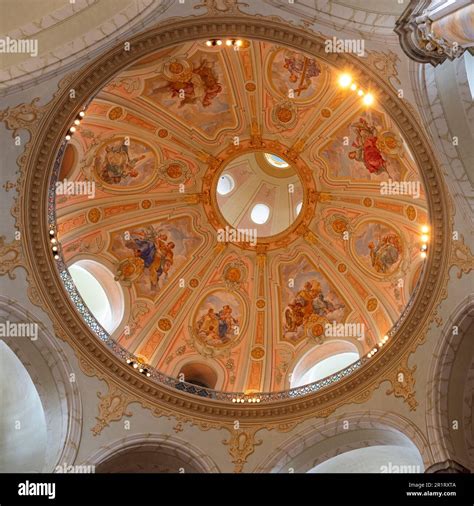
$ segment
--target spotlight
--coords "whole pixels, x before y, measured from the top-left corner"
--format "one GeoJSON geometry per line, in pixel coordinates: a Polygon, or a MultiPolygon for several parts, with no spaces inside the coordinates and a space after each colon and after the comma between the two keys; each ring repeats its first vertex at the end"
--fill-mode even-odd
{"type": "Polygon", "coordinates": [[[77,120],[74,120],[74,124],[78,126],[80,124],[80,120],[79,119],[75,119],[77,120]]]}
{"type": "Polygon", "coordinates": [[[232,402],[235,403],[236,401],[235,397],[234,399],[233,397],[232,402]]]}
{"type": "Polygon", "coordinates": [[[357,92],[357,93],[359,96],[363,96],[364,94],[363,90],[361,89],[360,88],[357,92]]]}
{"type": "Polygon", "coordinates": [[[421,258],[425,259],[427,257],[427,253],[424,251],[422,251],[421,254],[421,258]]]}
{"type": "Polygon", "coordinates": [[[60,256],[57,254],[55,254],[54,257],[54,259],[59,260],[60,256]]]}
{"type": "Polygon", "coordinates": [[[82,119],[85,115],[85,112],[84,111],[80,111],[82,112],[79,112],[79,115],[82,119]]]}
{"type": "Polygon", "coordinates": [[[227,46],[231,46],[235,44],[235,41],[230,39],[228,39],[227,41],[226,39],[226,44],[227,46]]]}
{"type": "Polygon", "coordinates": [[[262,400],[260,398],[257,398],[256,402],[258,403],[262,400]]]}
{"type": "Polygon", "coordinates": [[[144,372],[144,369],[143,368],[139,368],[139,372],[142,373],[144,372]]]}
{"type": "Polygon", "coordinates": [[[427,243],[429,239],[428,235],[425,234],[421,236],[421,240],[423,243],[427,243]]]}
{"type": "Polygon", "coordinates": [[[372,94],[371,93],[367,93],[364,97],[363,99],[363,103],[368,106],[372,105],[374,101],[374,98],[372,94]]]}
{"type": "Polygon", "coordinates": [[[54,236],[55,233],[53,229],[49,229],[51,230],[49,232],[50,236],[54,236]]]}
{"type": "Polygon", "coordinates": [[[52,251],[57,252],[58,251],[58,247],[57,246],[53,246],[52,249],[52,251]]]}
{"type": "Polygon", "coordinates": [[[223,45],[222,44],[222,40],[218,39],[216,41],[216,45],[219,46],[223,45]]]}
{"type": "Polygon", "coordinates": [[[151,373],[147,371],[146,374],[147,377],[151,377],[151,373]]]}
{"type": "Polygon", "coordinates": [[[420,249],[422,251],[427,251],[427,249],[428,249],[426,244],[423,244],[420,249]]]}
{"type": "Polygon", "coordinates": [[[52,244],[56,244],[57,240],[53,237],[50,241],[52,244]]]}
{"type": "Polygon", "coordinates": [[[213,45],[213,41],[209,40],[207,40],[206,43],[207,46],[210,47],[213,45]]]}
{"type": "Polygon", "coordinates": [[[65,136],[65,138],[68,142],[71,138],[71,137],[69,134],[65,136]]]}
{"type": "Polygon", "coordinates": [[[127,364],[129,364],[133,361],[129,358],[127,358],[126,361],[127,364]]]}
{"type": "Polygon", "coordinates": [[[422,233],[427,234],[429,231],[429,227],[425,225],[421,227],[421,229],[422,233]]]}
{"type": "Polygon", "coordinates": [[[350,85],[350,89],[353,91],[355,91],[357,89],[357,85],[354,83],[350,85]]]}
{"type": "Polygon", "coordinates": [[[346,88],[350,85],[352,81],[352,77],[348,74],[342,74],[339,78],[338,82],[339,84],[342,88],[346,88]]]}
{"type": "Polygon", "coordinates": [[[235,41],[235,45],[239,47],[241,47],[243,45],[243,41],[239,39],[235,41]]]}
{"type": "Polygon", "coordinates": [[[137,363],[133,363],[133,366],[135,369],[138,368],[138,364],[137,363]]]}
{"type": "Polygon", "coordinates": [[[71,131],[69,132],[75,132],[76,130],[77,129],[73,126],[71,126],[69,130],[71,131]]]}

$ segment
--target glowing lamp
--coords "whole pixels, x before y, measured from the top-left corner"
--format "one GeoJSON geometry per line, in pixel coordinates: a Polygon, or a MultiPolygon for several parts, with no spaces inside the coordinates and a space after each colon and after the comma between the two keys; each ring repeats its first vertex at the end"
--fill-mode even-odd
{"type": "Polygon", "coordinates": [[[342,88],[346,88],[349,87],[352,81],[352,77],[348,74],[342,74],[339,78],[338,82],[339,84],[342,88]]]}
{"type": "Polygon", "coordinates": [[[363,103],[368,106],[372,105],[374,101],[374,98],[372,94],[371,93],[367,93],[364,97],[363,99],[363,103]]]}

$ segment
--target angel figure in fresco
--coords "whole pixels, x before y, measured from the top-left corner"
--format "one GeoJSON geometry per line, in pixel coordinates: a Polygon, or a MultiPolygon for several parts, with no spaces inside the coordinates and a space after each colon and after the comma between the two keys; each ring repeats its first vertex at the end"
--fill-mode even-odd
{"type": "Polygon", "coordinates": [[[396,264],[402,252],[402,247],[399,236],[393,233],[388,233],[378,240],[376,245],[372,240],[368,244],[370,254],[371,264],[378,273],[387,273],[392,265],[396,264]]]}
{"type": "Polygon", "coordinates": [[[351,125],[351,128],[355,131],[356,139],[352,144],[355,150],[349,152],[348,155],[350,159],[363,162],[367,170],[372,174],[378,175],[385,172],[390,175],[387,169],[386,160],[383,158],[382,153],[377,145],[378,141],[377,130],[375,126],[370,126],[364,118],[359,118],[358,122],[351,125]]]}
{"type": "Polygon", "coordinates": [[[138,176],[138,172],[135,167],[138,162],[146,157],[144,155],[131,159],[129,153],[128,145],[126,145],[125,141],[119,145],[106,146],[105,151],[105,157],[103,162],[100,157],[96,157],[95,164],[98,174],[104,182],[111,184],[121,183],[125,179],[129,178],[134,178],[138,176]]]}
{"type": "Polygon", "coordinates": [[[213,67],[212,63],[205,59],[203,59],[198,67],[194,67],[191,71],[185,74],[181,74],[177,81],[167,81],[166,85],[153,90],[151,94],[155,95],[163,91],[171,93],[171,98],[180,98],[179,109],[188,104],[195,104],[199,102],[203,107],[207,107],[211,105],[213,100],[222,92],[222,86],[218,81],[218,77],[213,67]]]}
{"type": "Polygon", "coordinates": [[[173,241],[168,241],[168,236],[160,231],[156,232],[153,227],[149,227],[143,232],[137,232],[132,235],[131,239],[126,242],[125,246],[134,252],[134,256],[140,258],[143,262],[143,267],[149,271],[151,284],[152,289],[156,289],[159,279],[163,274],[166,280],[168,273],[173,264],[174,252],[175,245],[173,241]]]}
{"type": "Polygon", "coordinates": [[[217,312],[212,308],[197,321],[197,326],[198,334],[204,339],[206,343],[213,345],[220,344],[224,344],[230,341],[233,336],[233,330],[238,321],[232,314],[233,310],[229,305],[224,305],[221,310],[217,312]]]}
{"type": "Polygon", "coordinates": [[[285,311],[285,332],[295,332],[300,326],[304,325],[315,317],[324,318],[331,313],[339,309],[344,307],[344,305],[336,306],[326,298],[322,291],[321,285],[318,281],[314,280],[305,282],[303,289],[298,291],[293,301],[289,303],[285,311]]]}
{"type": "Polygon", "coordinates": [[[295,55],[290,57],[285,57],[284,68],[290,73],[289,80],[293,83],[298,83],[298,86],[295,90],[298,96],[304,91],[310,87],[312,83],[311,78],[320,76],[321,69],[317,63],[316,60],[299,55],[295,55]]]}

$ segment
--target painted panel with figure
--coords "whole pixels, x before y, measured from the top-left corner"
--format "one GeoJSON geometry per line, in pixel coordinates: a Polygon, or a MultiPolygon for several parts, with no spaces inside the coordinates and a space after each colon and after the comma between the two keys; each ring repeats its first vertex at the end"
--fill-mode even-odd
{"type": "Polygon", "coordinates": [[[328,169],[328,175],[330,179],[348,179],[378,181],[403,179],[406,172],[400,159],[403,152],[403,141],[393,128],[387,128],[383,114],[374,110],[362,112],[338,130],[333,136],[330,142],[320,149],[319,155],[325,163],[328,169]]]}
{"type": "Polygon", "coordinates": [[[356,260],[372,273],[385,276],[394,273],[397,269],[401,261],[404,249],[402,238],[393,228],[386,224],[378,222],[366,222],[356,230],[354,240],[354,247],[356,256],[356,260]]]}
{"type": "Polygon", "coordinates": [[[156,173],[156,156],[151,147],[141,141],[122,137],[120,138],[109,140],[98,149],[94,157],[94,167],[97,179],[102,183],[116,187],[127,187],[140,186],[150,181],[156,173]]]}
{"type": "Polygon", "coordinates": [[[139,295],[154,296],[166,285],[171,277],[184,265],[200,243],[200,237],[193,231],[191,219],[187,217],[140,227],[136,227],[130,230],[114,233],[111,242],[110,251],[119,261],[117,265],[116,278],[126,283],[135,285],[139,295]]]}
{"type": "Polygon", "coordinates": [[[229,90],[220,60],[219,54],[198,50],[191,56],[171,58],[164,63],[157,76],[146,80],[143,95],[147,99],[166,111],[166,113],[192,127],[203,131],[206,136],[213,137],[224,127],[235,127],[235,119],[230,107],[233,100],[232,94],[229,90]]]}
{"type": "Polygon", "coordinates": [[[230,292],[221,290],[211,293],[200,303],[198,311],[195,318],[194,327],[195,336],[204,344],[213,347],[224,347],[232,344],[239,340],[243,323],[242,318],[243,313],[241,304],[236,295],[230,292]]]}
{"type": "Polygon", "coordinates": [[[283,340],[298,344],[302,339],[311,337],[321,341],[324,337],[325,324],[336,322],[339,323],[344,321],[349,311],[347,304],[331,282],[308,261],[305,256],[298,261],[291,264],[282,265],[280,269],[280,275],[282,290],[281,298],[282,308],[282,320],[283,340]]]}

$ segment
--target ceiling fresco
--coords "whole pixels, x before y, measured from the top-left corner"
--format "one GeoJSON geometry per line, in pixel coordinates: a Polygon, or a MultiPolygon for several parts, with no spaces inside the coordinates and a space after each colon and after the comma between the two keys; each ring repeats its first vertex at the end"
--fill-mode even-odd
{"type": "Polygon", "coordinates": [[[228,47],[207,47],[204,40],[164,49],[124,70],[99,92],[85,110],[85,116],[66,149],[59,179],[95,183],[94,195],[56,195],[57,231],[63,255],[68,266],[81,259],[93,259],[111,270],[125,293],[125,317],[112,337],[133,354],[169,376],[177,377],[185,363],[206,363],[218,372],[220,390],[235,392],[277,391],[289,388],[291,371],[307,351],[331,341],[347,341],[355,345],[361,355],[371,350],[401,316],[421,274],[420,227],[428,222],[426,201],[418,169],[397,126],[377,102],[368,109],[356,94],[337,85],[338,72],[323,62],[269,42],[245,41],[238,51],[228,47]],[[239,240],[227,235],[222,240],[218,231],[230,224],[222,210],[226,205],[238,230],[259,230],[251,220],[251,210],[257,202],[270,207],[270,218],[256,236],[239,240]],[[266,166],[261,181],[257,181],[249,160],[262,160],[265,153],[274,154],[288,164],[289,178],[297,186],[285,196],[286,179],[278,175],[279,167],[266,166]],[[360,323],[364,331],[356,335],[334,335],[328,332],[328,324],[360,323]],[[217,180],[224,174],[231,175],[235,186],[228,196],[216,195],[217,180]],[[411,194],[384,193],[381,183],[406,182],[411,194]],[[278,228],[278,210],[285,209],[285,229],[278,228]],[[303,204],[299,213],[294,210],[299,201],[303,204]]]}

